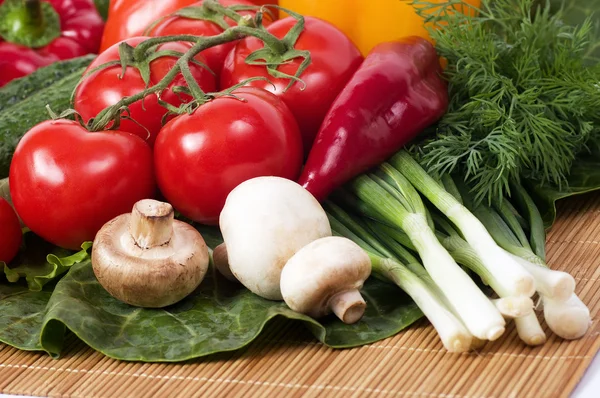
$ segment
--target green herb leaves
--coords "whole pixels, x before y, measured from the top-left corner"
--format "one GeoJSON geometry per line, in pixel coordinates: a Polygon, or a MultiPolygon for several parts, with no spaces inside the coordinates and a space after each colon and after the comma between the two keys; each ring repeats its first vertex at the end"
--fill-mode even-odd
{"type": "MultiPolygon", "coordinates": [[[[478,202],[489,202],[510,192],[509,183],[530,179],[542,184],[564,185],[574,162],[593,140],[600,140],[600,69],[584,66],[584,60],[593,39],[593,23],[589,19],[575,27],[564,24],[562,12],[551,13],[549,8],[533,7],[534,0],[510,0],[498,2],[483,0],[480,14],[474,17],[444,11],[452,1],[442,5],[428,17],[429,22],[445,24],[432,33],[439,54],[449,60],[446,71],[451,98],[448,112],[438,124],[436,134],[414,148],[419,154],[421,162],[431,173],[439,175],[451,172],[460,172],[472,188],[478,202]]],[[[429,3],[416,0],[417,7],[429,3]]]]}

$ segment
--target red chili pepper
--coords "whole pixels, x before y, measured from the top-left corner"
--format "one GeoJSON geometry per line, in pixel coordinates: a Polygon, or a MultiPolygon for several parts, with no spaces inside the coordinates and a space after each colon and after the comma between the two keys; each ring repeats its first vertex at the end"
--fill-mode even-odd
{"type": "Polygon", "coordinates": [[[41,67],[60,60],[68,59],[92,53],[97,53],[104,27],[104,23],[95,6],[93,0],[0,0],[0,87],[12,80],[29,74],[41,67]]]}
{"type": "Polygon", "coordinates": [[[331,106],[315,140],[299,182],[319,200],[323,200],[332,192],[356,176],[381,163],[413,139],[428,126],[432,124],[445,113],[448,103],[448,95],[446,83],[441,76],[442,72],[437,54],[433,46],[426,40],[418,37],[408,37],[397,41],[380,44],[373,49],[331,106]]]}

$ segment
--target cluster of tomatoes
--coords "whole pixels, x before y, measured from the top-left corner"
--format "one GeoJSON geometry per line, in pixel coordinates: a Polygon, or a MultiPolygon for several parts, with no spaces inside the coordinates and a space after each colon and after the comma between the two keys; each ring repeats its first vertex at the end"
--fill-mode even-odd
{"type": "MultiPolygon", "coordinates": [[[[197,222],[215,226],[228,193],[242,182],[254,177],[268,175],[297,180],[306,156],[329,107],[363,59],[359,51],[345,35],[331,24],[318,19],[307,17],[305,27],[295,45],[296,49],[310,51],[312,62],[295,84],[285,90],[291,80],[271,76],[264,65],[248,64],[245,57],[265,44],[252,36],[202,51],[188,67],[203,92],[223,90],[252,77],[262,76],[269,80],[256,80],[226,96],[218,96],[198,107],[194,112],[170,116],[164,121],[167,109],[158,102],[163,101],[177,107],[192,98],[171,88],[186,85],[181,73],[161,95],[152,94],[133,104],[117,129],[92,132],[82,126],[102,110],[124,98],[138,93],[147,87],[139,70],[132,64],[123,69],[119,63],[86,74],[75,92],[74,105],[79,120],[50,120],[37,125],[25,134],[15,151],[10,170],[11,195],[17,212],[29,229],[51,243],[68,249],[78,249],[83,242],[92,240],[99,229],[115,216],[130,211],[134,203],[143,198],[158,198],[168,201],[183,215],[197,222]],[[211,72],[198,63],[209,65],[211,72]]],[[[151,36],[189,34],[199,36],[212,36],[223,31],[215,23],[172,16],[160,20],[152,29],[151,36]]],[[[163,56],[149,62],[149,86],[154,85],[168,73],[178,60],[177,56],[163,56]]],[[[291,16],[272,22],[266,21],[267,31],[282,39],[297,22],[291,16]]],[[[101,53],[87,70],[119,59],[119,42],[101,53]]],[[[185,53],[192,44],[185,42],[168,42],[157,49],[185,53]]],[[[303,59],[298,58],[281,65],[277,70],[290,75],[295,74],[303,59]]],[[[134,48],[147,37],[125,39],[134,48]]],[[[246,0],[231,0],[243,4],[246,0]]]]}

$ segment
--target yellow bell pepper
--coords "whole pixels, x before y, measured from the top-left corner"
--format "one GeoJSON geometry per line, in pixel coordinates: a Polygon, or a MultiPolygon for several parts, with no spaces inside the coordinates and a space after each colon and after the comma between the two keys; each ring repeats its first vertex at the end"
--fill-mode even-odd
{"type": "MultiPolygon", "coordinates": [[[[280,6],[307,16],[314,16],[325,20],[333,24],[345,33],[365,55],[376,45],[381,42],[390,41],[413,35],[420,36],[432,41],[424,25],[424,21],[416,12],[411,0],[279,0],[280,6]]],[[[466,3],[476,7],[480,7],[480,0],[462,0],[466,3]]],[[[472,11],[468,6],[456,7],[463,12],[472,11]]],[[[434,3],[440,3],[447,0],[429,0],[434,3]]],[[[285,13],[281,12],[281,17],[289,16],[285,13]]]]}

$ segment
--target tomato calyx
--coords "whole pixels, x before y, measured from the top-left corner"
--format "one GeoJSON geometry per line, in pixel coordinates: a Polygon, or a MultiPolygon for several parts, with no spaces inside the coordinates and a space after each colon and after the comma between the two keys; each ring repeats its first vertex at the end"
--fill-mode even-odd
{"type": "MultiPolygon", "coordinates": [[[[83,118],[75,109],[71,108],[65,110],[59,114],[51,109],[50,105],[46,105],[46,109],[51,119],[54,121],[70,118],[71,116],[75,116],[75,120],[85,129],[90,132],[98,132],[99,130],[92,130],[90,126],[93,124],[94,118],[91,118],[87,124],[83,123],[83,118]]],[[[120,126],[121,120],[130,120],[146,130],[148,135],[146,139],[150,138],[150,132],[145,127],[130,116],[130,110],[127,106],[119,109],[112,125],[101,130],[104,130],[119,130],[120,126]]]]}
{"type": "Polygon", "coordinates": [[[271,6],[286,12],[298,21],[286,34],[281,40],[265,30],[263,35],[257,37],[265,43],[264,47],[253,52],[248,55],[245,62],[250,65],[255,65],[266,66],[267,72],[273,77],[277,78],[290,79],[289,83],[283,91],[287,91],[296,81],[302,85],[301,90],[304,90],[306,83],[299,77],[311,63],[311,55],[309,50],[299,50],[295,48],[296,43],[304,29],[305,22],[303,16],[290,10],[277,6],[271,6]],[[296,71],[295,75],[289,75],[276,69],[281,65],[289,62],[296,58],[302,58],[303,60],[296,71]]]}
{"type": "Polygon", "coordinates": [[[152,30],[159,24],[167,18],[176,16],[194,20],[208,21],[218,25],[221,29],[226,30],[232,26],[227,22],[226,17],[232,20],[237,24],[245,24],[250,27],[256,27],[261,25],[262,17],[264,13],[268,14],[273,21],[273,14],[265,7],[257,6],[233,5],[228,7],[212,2],[204,2],[199,5],[194,5],[182,8],[173,13],[163,16],[147,27],[144,34],[149,35],[152,30]],[[257,11],[260,15],[260,19],[256,21],[249,17],[244,17],[238,13],[242,11],[257,11]]]}
{"type": "MultiPolygon", "coordinates": [[[[235,10],[244,10],[248,6],[236,6],[226,7],[213,0],[204,0],[202,6],[197,8],[205,8],[207,15],[217,15],[224,20],[225,16],[238,24],[229,26],[220,34],[212,36],[179,35],[154,37],[142,40],[135,48],[124,42],[119,45],[119,60],[110,61],[87,72],[85,77],[102,69],[117,65],[121,66],[124,74],[128,66],[138,69],[146,85],[145,89],[133,95],[124,97],[114,104],[102,110],[93,118],[89,119],[86,128],[90,131],[105,131],[110,124],[114,129],[118,124],[118,119],[128,112],[128,106],[150,95],[156,95],[160,105],[166,108],[169,113],[181,114],[185,112],[189,113],[204,103],[217,96],[230,95],[234,89],[255,79],[249,79],[230,89],[217,93],[204,93],[190,71],[189,63],[200,63],[193,58],[206,49],[252,36],[260,40],[265,44],[263,48],[249,55],[246,62],[266,66],[270,76],[290,79],[289,89],[295,82],[305,83],[299,78],[311,62],[310,51],[295,50],[294,46],[304,28],[304,16],[277,6],[270,6],[286,11],[297,21],[283,39],[279,39],[264,28],[262,22],[266,7],[260,7],[254,16],[243,16],[235,10]],[[161,80],[154,84],[150,85],[150,62],[164,56],[177,57],[177,62],[161,80]],[[192,101],[176,107],[161,99],[161,93],[168,88],[179,74],[183,76],[187,86],[175,86],[170,89],[177,94],[185,94],[192,97],[192,101]],[[293,76],[276,70],[279,66],[299,56],[304,59],[293,76]],[[188,42],[193,45],[184,53],[158,49],[159,45],[170,42],[188,42]]],[[[209,70],[205,64],[199,64],[209,70]]]]}
{"type": "MultiPolygon", "coordinates": [[[[270,83],[275,87],[275,85],[267,78],[259,76],[256,77],[252,77],[221,91],[212,93],[205,93],[204,95],[196,97],[191,101],[182,104],[178,107],[172,105],[160,99],[157,101],[169,111],[163,116],[163,124],[165,124],[168,118],[173,115],[191,114],[200,106],[219,97],[224,97],[228,96],[243,102],[247,101],[243,98],[238,96],[233,92],[253,81],[264,80],[270,83]]],[[[177,86],[172,89],[177,93],[185,93],[190,95],[190,91],[186,87],[177,86]]]]}

